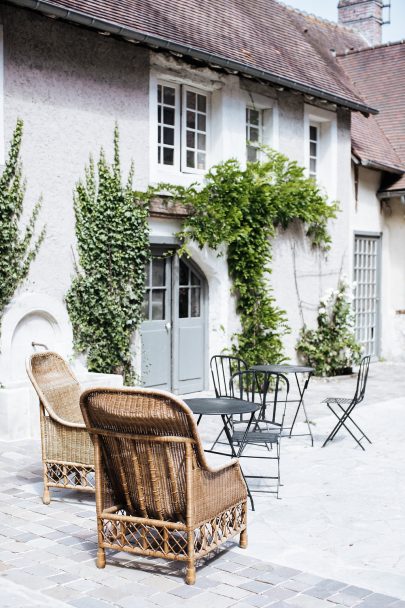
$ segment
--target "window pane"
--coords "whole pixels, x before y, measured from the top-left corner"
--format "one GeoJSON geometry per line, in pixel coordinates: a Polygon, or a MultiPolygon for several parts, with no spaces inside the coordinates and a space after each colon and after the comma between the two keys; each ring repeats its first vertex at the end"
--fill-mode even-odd
{"type": "Polygon", "coordinates": [[[191,311],[191,317],[200,317],[200,306],[201,292],[200,288],[193,288],[189,291],[191,291],[191,301],[190,305],[191,311]]]}
{"type": "Polygon", "coordinates": [[[165,286],[165,260],[163,259],[154,258],[152,264],[152,286],[165,286]]]}
{"type": "Polygon", "coordinates": [[[164,87],[164,97],[163,99],[165,104],[174,106],[175,104],[175,89],[170,87],[164,87]]]}
{"type": "Polygon", "coordinates": [[[161,103],[162,99],[162,86],[160,85],[157,86],[158,98],[158,103],[161,103]]]}
{"type": "Polygon", "coordinates": [[[249,116],[249,120],[250,124],[259,126],[259,112],[258,110],[250,109],[249,116]]]}
{"type": "Polygon", "coordinates": [[[193,131],[187,130],[186,141],[187,147],[190,148],[194,148],[195,146],[195,132],[193,131]]]}
{"type": "Polygon", "coordinates": [[[158,162],[160,165],[161,161],[161,149],[162,148],[158,147],[158,162]]]}
{"type": "Polygon", "coordinates": [[[200,150],[206,150],[206,135],[204,134],[198,133],[197,138],[197,148],[200,150]]]}
{"type": "Polygon", "coordinates": [[[253,127],[251,127],[250,130],[250,138],[249,136],[250,141],[254,142],[258,142],[259,140],[259,131],[257,128],[253,127]]]}
{"type": "Polygon", "coordinates": [[[188,299],[189,289],[187,288],[180,288],[179,291],[179,318],[187,318],[188,316],[188,299]]]}
{"type": "Polygon", "coordinates": [[[147,290],[144,296],[143,305],[142,310],[144,319],[147,320],[149,319],[149,294],[150,294],[149,290],[147,290]]]}
{"type": "Polygon", "coordinates": [[[152,320],[165,320],[165,290],[152,290],[151,294],[152,296],[152,320]]]}
{"type": "Polygon", "coordinates": [[[158,123],[161,123],[162,117],[162,111],[161,111],[162,109],[160,105],[159,105],[157,109],[158,119],[158,123]]]}
{"type": "Polygon", "coordinates": [[[193,92],[187,91],[186,96],[186,107],[190,109],[195,109],[196,107],[196,94],[193,92]]]}
{"type": "Polygon", "coordinates": [[[317,139],[317,128],[314,126],[310,126],[310,139],[316,141],[317,139]]]}
{"type": "Polygon", "coordinates": [[[252,146],[247,146],[247,158],[248,162],[256,162],[258,158],[258,149],[252,146]]]}
{"type": "Polygon", "coordinates": [[[316,156],[317,154],[317,144],[314,142],[310,142],[310,156],[316,156]]]}
{"type": "Polygon", "coordinates": [[[195,113],[191,111],[187,111],[187,127],[193,129],[195,128],[195,113]]]}
{"type": "Polygon", "coordinates": [[[175,121],[175,117],[174,110],[173,108],[164,107],[163,110],[163,122],[167,125],[174,125],[175,121]]]}
{"type": "Polygon", "coordinates": [[[206,162],[205,158],[206,158],[205,152],[198,152],[197,155],[197,168],[200,170],[204,170],[206,166],[206,162]]]}
{"type": "Polygon", "coordinates": [[[314,175],[315,173],[316,175],[316,159],[310,159],[310,174],[314,175]]]}
{"type": "MultiPolygon", "coordinates": [[[[165,127],[163,131],[164,135],[164,140],[163,138],[164,144],[170,145],[174,145],[174,129],[169,127],[165,127]]],[[[160,138],[159,141],[160,143],[160,138]]]]}
{"type": "Polygon", "coordinates": [[[174,149],[172,148],[163,148],[163,164],[168,165],[173,165],[174,163],[174,149]]]}
{"type": "Polygon", "coordinates": [[[145,284],[148,286],[150,283],[150,266],[151,262],[148,262],[145,266],[145,273],[146,277],[145,280],[145,284]]]}
{"type": "Polygon", "coordinates": [[[200,279],[192,272],[191,273],[191,285],[200,285],[201,283],[200,279]]]}
{"type": "Polygon", "coordinates": [[[198,95],[198,110],[205,113],[206,111],[206,96],[204,95],[198,95]]]}
{"type": "Polygon", "coordinates": [[[203,114],[199,114],[197,118],[197,123],[198,127],[197,127],[199,131],[206,131],[206,116],[203,114]]]}
{"type": "Polygon", "coordinates": [[[179,268],[179,281],[180,285],[188,285],[189,283],[189,269],[187,265],[181,260],[180,259],[179,268]]]}
{"type": "Polygon", "coordinates": [[[188,150],[187,153],[187,167],[191,168],[195,168],[195,153],[192,151],[188,150]]]}

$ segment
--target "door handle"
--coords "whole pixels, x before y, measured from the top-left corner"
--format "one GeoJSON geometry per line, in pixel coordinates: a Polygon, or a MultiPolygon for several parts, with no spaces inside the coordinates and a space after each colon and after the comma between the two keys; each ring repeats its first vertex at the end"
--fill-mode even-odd
{"type": "Polygon", "coordinates": [[[171,323],[169,322],[168,321],[165,325],[166,332],[167,332],[168,334],[171,329],[171,323]]]}

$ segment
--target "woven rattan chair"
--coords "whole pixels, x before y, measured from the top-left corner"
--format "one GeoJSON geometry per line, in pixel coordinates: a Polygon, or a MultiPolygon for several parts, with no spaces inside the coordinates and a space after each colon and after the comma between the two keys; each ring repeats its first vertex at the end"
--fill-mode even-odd
{"type": "Polygon", "coordinates": [[[95,492],[94,455],[94,449],[93,444],[84,424],[80,408],[80,386],[76,378],[65,360],[55,352],[47,351],[35,353],[27,359],[26,367],[28,375],[38,395],[40,403],[40,421],[44,484],[43,501],[45,505],[51,502],[50,488],[60,488],[91,491],[95,492]]]}
{"type": "Polygon", "coordinates": [[[234,460],[215,470],[208,466],[191,411],[185,403],[168,393],[143,389],[88,389],[82,394],[80,402],[84,419],[95,444],[96,480],[96,500],[98,539],[97,567],[103,568],[106,562],[105,549],[109,549],[187,562],[186,582],[193,585],[196,576],[195,561],[204,556],[233,536],[240,534],[240,547],[247,547],[246,508],[247,491],[238,460],[234,460]]]}

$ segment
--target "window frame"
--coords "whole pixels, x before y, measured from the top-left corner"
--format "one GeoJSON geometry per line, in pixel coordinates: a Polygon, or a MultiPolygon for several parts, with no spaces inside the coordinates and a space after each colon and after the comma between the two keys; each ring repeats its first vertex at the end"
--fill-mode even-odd
{"type": "Polygon", "coordinates": [[[181,124],[180,88],[179,84],[161,79],[157,79],[155,83],[156,101],[155,107],[156,127],[155,150],[155,159],[156,165],[160,170],[167,171],[179,170],[181,159],[181,149],[180,128],[175,126],[181,124]],[[158,152],[159,146],[161,146],[162,154],[161,160],[163,157],[163,122],[159,123],[158,116],[159,101],[158,100],[158,86],[173,88],[175,91],[175,97],[174,114],[175,118],[174,129],[174,161],[173,165],[163,163],[158,161],[158,152]],[[159,126],[162,126],[162,140],[159,145],[158,136],[159,126]]]}
{"type": "Polygon", "coordinates": [[[260,153],[260,147],[263,143],[263,130],[264,118],[263,114],[264,110],[255,106],[252,104],[247,104],[245,110],[245,125],[246,141],[245,145],[246,151],[246,162],[255,162],[260,161],[261,154],[260,153]],[[250,127],[257,128],[259,133],[258,139],[256,143],[252,142],[247,136],[249,130],[250,132],[250,127]],[[257,112],[259,120],[258,122],[258,126],[254,125],[248,119],[248,113],[253,110],[257,112]],[[256,151],[257,157],[255,161],[249,161],[248,156],[248,149],[253,147],[256,151]]]}
{"type": "Polygon", "coordinates": [[[321,124],[311,120],[308,125],[308,175],[316,181],[318,180],[319,172],[319,152],[321,141],[321,124]],[[311,154],[311,144],[315,142],[316,148],[316,152],[315,156],[311,154]],[[316,139],[311,139],[311,128],[316,129],[316,139]],[[315,172],[311,171],[311,160],[315,160],[315,172]]]}
{"type": "MultiPolygon", "coordinates": [[[[186,85],[181,85],[181,139],[180,162],[180,171],[183,173],[204,174],[207,172],[209,165],[209,153],[210,139],[209,135],[210,117],[210,95],[207,91],[186,85]],[[188,92],[194,93],[197,95],[203,95],[206,99],[206,126],[205,135],[206,139],[205,154],[205,169],[199,169],[196,167],[187,167],[187,108],[186,101],[188,92]]],[[[198,153],[198,148],[194,148],[196,156],[198,153]]],[[[196,137],[198,134],[198,129],[195,129],[196,137]]],[[[198,112],[196,109],[196,116],[198,112]]]]}

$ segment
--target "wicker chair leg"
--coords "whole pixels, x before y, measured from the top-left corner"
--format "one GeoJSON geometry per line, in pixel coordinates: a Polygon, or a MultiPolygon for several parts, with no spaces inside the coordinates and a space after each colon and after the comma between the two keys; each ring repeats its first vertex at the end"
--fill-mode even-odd
{"type": "Polygon", "coordinates": [[[239,545],[240,548],[246,549],[248,545],[248,541],[247,530],[245,529],[241,532],[240,536],[239,545]]]}
{"type": "Polygon", "coordinates": [[[44,485],[43,494],[42,500],[44,505],[49,505],[51,501],[51,498],[48,486],[47,468],[46,464],[43,464],[43,481],[44,485]]]}
{"type": "Polygon", "coordinates": [[[101,568],[99,569],[105,568],[106,562],[105,549],[104,549],[100,547],[98,548],[96,564],[97,568],[101,568]]]}
{"type": "Polygon", "coordinates": [[[187,549],[188,557],[186,571],[186,584],[191,585],[195,584],[196,576],[195,559],[194,554],[195,556],[194,543],[194,530],[190,530],[188,533],[188,545],[187,549]]]}

